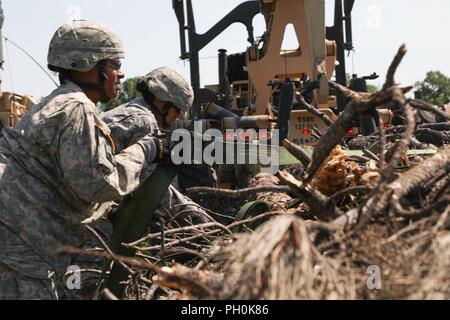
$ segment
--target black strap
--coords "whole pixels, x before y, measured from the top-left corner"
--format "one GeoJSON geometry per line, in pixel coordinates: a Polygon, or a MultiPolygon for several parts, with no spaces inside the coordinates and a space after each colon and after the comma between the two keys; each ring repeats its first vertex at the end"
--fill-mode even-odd
{"type": "Polygon", "coordinates": [[[166,112],[162,112],[156,107],[151,103],[150,105],[151,111],[156,113],[160,115],[162,118],[162,127],[165,128],[167,127],[166,117],[168,116],[170,109],[171,108],[167,106],[171,104],[168,102],[167,101],[163,108],[165,111],[166,112]]]}
{"type": "Polygon", "coordinates": [[[107,62],[105,61],[101,61],[98,63],[99,69],[99,79],[101,87],[99,91],[100,91],[101,101],[102,103],[106,103],[111,100],[107,95],[105,90],[104,87],[105,82],[108,78],[105,71],[106,66],[107,62]]]}
{"type": "Polygon", "coordinates": [[[106,62],[102,61],[101,60],[98,64],[99,68],[99,83],[97,84],[90,83],[73,79],[69,79],[76,84],[81,88],[85,90],[96,91],[100,92],[100,102],[105,103],[111,100],[107,95],[104,86],[105,82],[108,78],[106,75],[105,70],[106,62]]]}

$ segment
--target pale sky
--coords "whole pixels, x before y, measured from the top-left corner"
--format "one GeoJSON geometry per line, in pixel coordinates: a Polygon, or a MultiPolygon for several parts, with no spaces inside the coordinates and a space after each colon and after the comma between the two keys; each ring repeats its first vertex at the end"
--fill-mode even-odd
{"type": "MultiPolygon", "coordinates": [[[[180,54],[178,24],[170,0],[41,0],[37,1],[25,0],[2,0],[5,17],[3,35],[22,46],[45,67],[49,42],[53,34],[59,26],[74,18],[97,21],[107,25],[121,36],[125,46],[126,58],[123,62],[123,70],[127,77],[140,76],[157,67],[164,66],[172,67],[189,79],[189,63],[179,60],[180,54]]],[[[407,44],[408,53],[397,74],[397,81],[405,85],[411,85],[424,78],[427,71],[439,70],[450,77],[450,37],[448,33],[450,25],[450,0],[356,0],[353,15],[353,28],[355,52],[347,58],[348,73],[356,72],[360,75],[367,75],[376,72],[382,76],[372,84],[382,85],[388,66],[399,46],[403,43],[407,44]]],[[[10,44],[4,46],[5,61],[4,70],[0,72],[3,83],[2,91],[11,91],[41,97],[47,95],[55,86],[40,69],[25,55],[10,44]]],[[[230,53],[243,52],[247,45],[247,35],[243,25],[235,24],[201,52],[201,85],[217,83],[217,50],[224,47],[230,53]]],[[[193,0],[197,32],[202,33],[206,31],[236,6],[245,0],[193,0]]],[[[263,18],[260,16],[255,19],[255,35],[260,36],[263,31],[263,18]]],[[[334,0],[327,0],[327,22],[332,23],[334,0]]]]}

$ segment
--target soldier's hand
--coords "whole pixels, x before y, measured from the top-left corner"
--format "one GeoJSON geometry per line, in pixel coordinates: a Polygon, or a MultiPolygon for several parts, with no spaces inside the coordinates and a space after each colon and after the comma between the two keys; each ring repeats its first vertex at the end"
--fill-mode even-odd
{"type": "Polygon", "coordinates": [[[140,139],[137,143],[143,148],[146,158],[149,163],[154,163],[165,162],[170,161],[170,154],[171,150],[170,145],[166,138],[160,137],[156,137],[152,134],[149,134],[140,139]]]}
{"type": "Polygon", "coordinates": [[[157,155],[153,161],[157,163],[162,162],[170,162],[171,160],[171,152],[172,146],[170,142],[171,141],[166,138],[161,138],[159,137],[154,139],[157,149],[157,155]]]}

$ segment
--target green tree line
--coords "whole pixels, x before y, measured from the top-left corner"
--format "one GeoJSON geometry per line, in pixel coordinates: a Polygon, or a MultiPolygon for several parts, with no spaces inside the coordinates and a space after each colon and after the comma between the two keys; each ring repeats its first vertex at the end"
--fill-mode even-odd
{"type": "Polygon", "coordinates": [[[423,100],[429,103],[434,105],[441,106],[446,104],[450,102],[450,77],[448,77],[439,71],[429,71],[426,75],[424,80],[416,83],[415,86],[416,90],[420,92],[423,100]]]}

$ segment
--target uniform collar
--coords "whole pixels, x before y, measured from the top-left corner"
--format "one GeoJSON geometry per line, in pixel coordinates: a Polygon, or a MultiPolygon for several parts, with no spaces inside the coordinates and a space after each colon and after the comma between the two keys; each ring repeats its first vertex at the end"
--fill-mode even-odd
{"type": "Polygon", "coordinates": [[[84,92],[81,88],[80,86],[79,86],[75,83],[69,80],[65,80],[65,83],[60,87],[67,90],[75,92],[84,92]]]}

